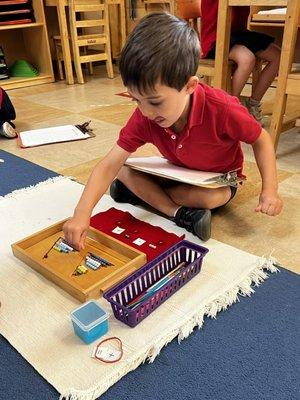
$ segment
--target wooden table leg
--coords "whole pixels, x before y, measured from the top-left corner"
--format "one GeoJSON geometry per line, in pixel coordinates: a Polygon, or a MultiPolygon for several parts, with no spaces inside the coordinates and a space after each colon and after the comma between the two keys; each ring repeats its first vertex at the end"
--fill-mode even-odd
{"type": "Polygon", "coordinates": [[[216,51],[215,64],[214,87],[223,89],[227,91],[228,71],[228,61],[229,47],[231,27],[231,8],[228,0],[219,1],[218,15],[217,30],[216,51]]]}
{"type": "Polygon", "coordinates": [[[274,145],[275,151],[278,144],[280,134],[282,130],[282,125],[284,113],[286,108],[287,96],[287,81],[289,73],[291,69],[296,43],[300,10],[299,0],[289,0],[287,6],[286,20],[284,30],[279,70],[276,93],[272,117],[269,132],[274,145]]]}
{"type": "Polygon", "coordinates": [[[124,0],[121,0],[120,3],[120,19],[121,37],[121,50],[125,44],[126,40],[126,16],[125,5],[124,0]]]}
{"type": "Polygon", "coordinates": [[[72,69],[71,54],[70,50],[69,37],[67,25],[65,6],[62,1],[58,1],[57,4],[57,10],[59,26],[61,40],[64,62],[66,78],[66,83],[69,84],[74,84],[74,79],[72,69]]]}

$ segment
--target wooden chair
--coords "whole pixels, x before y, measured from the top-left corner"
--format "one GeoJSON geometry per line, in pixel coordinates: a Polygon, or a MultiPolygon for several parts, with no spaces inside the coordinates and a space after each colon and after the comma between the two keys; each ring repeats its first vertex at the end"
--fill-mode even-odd
{"type": "MultiPolygon", "coordinates": [[[[60,80],[64,80],[65,79],[64,64],[65,60],[64,58],[62,44],[61,40],[61,36],[57,35],[56,35],[52,37],[54,46],[55,54],[55,59],[57,66],[58,75],[60,80]]],[[[87,67],[90,75],[94,74],[93,73],[93,69],[92,64],[91,62],[86,64],[87,67]]],[[[70,52],[71,60],[74,60],[71,42],[71,40],[69,37],[70,47],[70,52]]],[[[83,50],[84,54],[87,54],[87,48],[83,46],[83,50]]]]}
{"type": "Polygon", "coordinates": [[[112,63],[109,25],[108,8],[106,0],[87,0],[84,4],[79,0],[69,0],[70,28],[74,62],[78,83],[84,84],[82,69],[82,63],[91,63],[101,61],[105,61],[106,63],[107,74],[109,78],[114,78],[112,63]]]}
{"type": "Polygon", "coordinates": [[[55,59],[57,67],[59,79],[62,80],[64,80],[65,79],[64,74],[63,61],[64,63],[63,51],[62,47],[61,36],[57,35],[52,37],[53,41],[54,48],[55,54],[55,59]]]}

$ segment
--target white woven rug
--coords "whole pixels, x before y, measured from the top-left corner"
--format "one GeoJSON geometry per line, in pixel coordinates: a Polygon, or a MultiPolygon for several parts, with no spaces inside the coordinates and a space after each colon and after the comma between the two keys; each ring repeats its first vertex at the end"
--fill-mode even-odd
{"type": "MultiPolygon", "coordinates": [[[[79,302],[13,256],[10,247],[12,243],[69,216],[78,200],[83,187],[69,179],[60,177],[41,183],[35,187],[15,192],[0,199],[1,224],[0,229],[0,253],[1,257],[0,276],[0,332],[17,350],[61,395],[61,399],[78,400],[92,400],[97,398],[122,377],[148,359],[152,362],[163,347],[178,335],[179,340],[188,336],[196,325],[201,328],[205,314],[214,318],[217,313],[238,300],[238,294],[249,295],[254,291],[250,286],[252,282],[258,284],[268,277],[262,268],[277,271],[271,259],[260,258],[213,240],[205,244],[210,250],[204,261],[201,273],[192,280],[134,329],[130,328],[110,316],[109,336],[119,336],[123,342],[124,356],[120,362],[109,365],[94,360],[89,356],[95,344],[86,345],[74,335],[69,316],[71,310],[78,306],[79,302]]],[[[109,196],[105,196],[97,206],[95,212],[103,211],[113,206],[132,213],[136,217],[179,234],[183,233],[182,229],[177,227],[170,221],[133,206],[114,203],[109,196]]],[[[111,312],[109,304],[102,298],[99,304],[105,309],[111,312]]],[[[187,234],[186,239],[193,241],[198,240],[192,235],[187,234]]]]}

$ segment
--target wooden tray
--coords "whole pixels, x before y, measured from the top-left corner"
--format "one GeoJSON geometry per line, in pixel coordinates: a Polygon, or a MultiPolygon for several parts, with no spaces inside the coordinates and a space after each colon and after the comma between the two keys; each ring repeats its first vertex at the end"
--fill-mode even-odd
{"type": "Polygon", "coordinates": [[[12,245],[13,254],[18,258],[56,284],[73,296],[82,302],[92,298],[99,298],[103,292],[107,290],[146,263],[146,255],[143,253],[93,228],[90,228],[87,235],[85,249],[79,252],[60,253],[52,249],[49,253],[47,258],[43,258],[45,254],[56,241],[59,237],[63,237],[62,227],[65,220],[13,244],[12,245]],[[76,268],[80,263],[89,251],[111,262],[114,266],[102,267],[95,271],[90,269],[86,274],[77,276],[73,275],[76,268]]]}

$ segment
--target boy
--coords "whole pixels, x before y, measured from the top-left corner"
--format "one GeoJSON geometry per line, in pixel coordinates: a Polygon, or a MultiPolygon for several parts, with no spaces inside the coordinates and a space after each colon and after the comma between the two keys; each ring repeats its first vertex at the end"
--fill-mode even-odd
{"type": "MultiPolygon", "coordinates": [[[[229,59],[235,62],[236,66],[232,78],[232,95],[239,97],[247,81],[255,66],[256,58],[265,61],[267,64],[259,75],[256,85],[252,87],[252,93],[250,98],[246,99],[245,104],[249,111],[255,118],[258,122],[262,123],[261,99],[277,75],[279,67],[281,49],[274,43],[274,38],[266,34],[247,30],[247,23],[250,7],[240,6],[232,8],[231,33],[229,59]]],[[[201,0],[201,34],[202,58],[215,58],[217,24],[218,12],[218,1],[214,0],[201,0]]]]}
{"type": "Polygon", "coordinates": [[[235,195],[236,188],[226,187],[211,189],[158,179],[148,174],[136,171],[124,166],[126,159],[140,146],[146,143],[153,143],[167,159],[179,165],[195,169],[222,172],[242,168],[243,157],[240,145],[240,139],[252,144],[262,179],[262,190],[256,211],[272,215],[278,215],[283,207],[277,193],[276,167],[274,150],[269,136],[239,102],[236,98],[230,96],[225,92],[198,83],[198,79],[195,75],[200,57],[200,45],[196,32],[184,21],[167,13],[155,13],[145,16],[130,36],[121,54],[120,63],[120,71],[124,84],[138,106],[126,125],[121,131],[117,143],[101,162],[94,168],[72,218],[64,224],[64,233],[67,240],[79,249],[83,248],[92,210],[111,183],[110,192],[115,201],[137,204],[144,202],[173,219],[176,224],[187,229],[204,241],[210,238],[211,209],[224,205],[235,195]],[[119,179],[112,182],[117,174],[119,179]]]}

